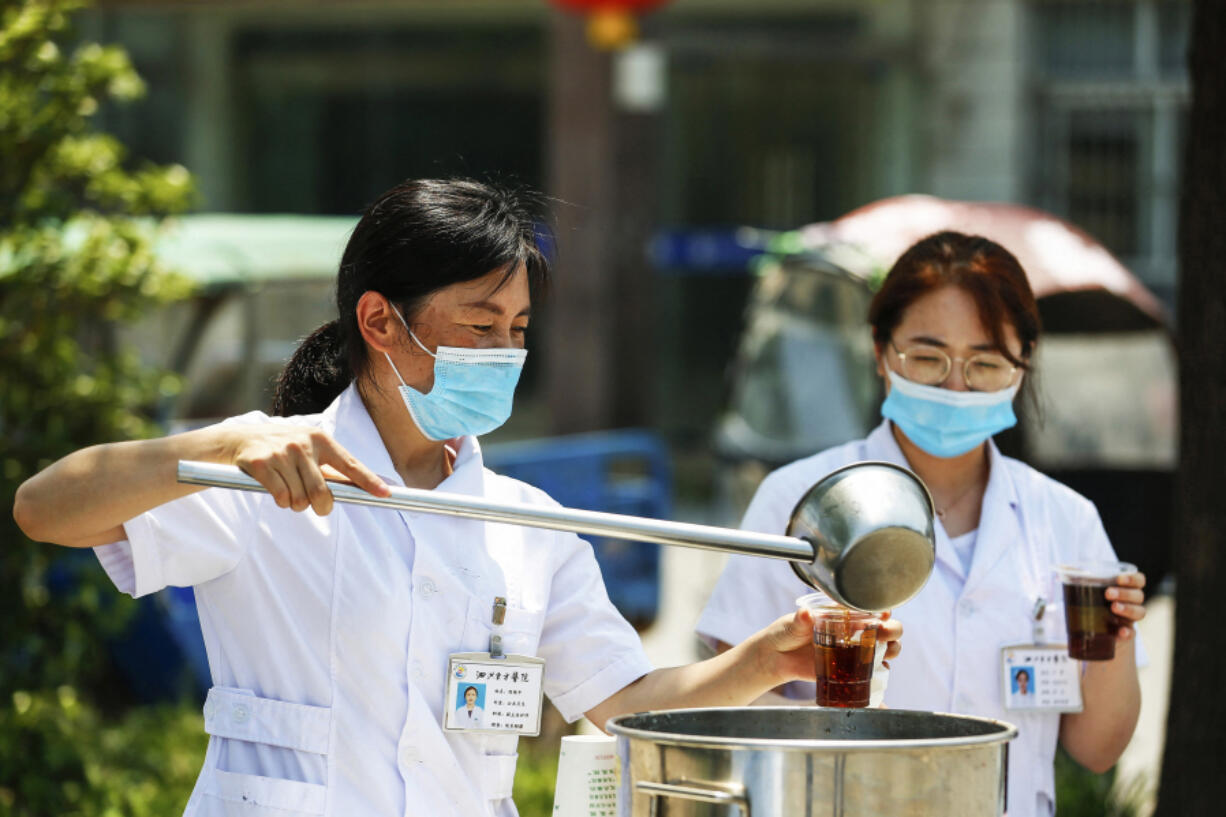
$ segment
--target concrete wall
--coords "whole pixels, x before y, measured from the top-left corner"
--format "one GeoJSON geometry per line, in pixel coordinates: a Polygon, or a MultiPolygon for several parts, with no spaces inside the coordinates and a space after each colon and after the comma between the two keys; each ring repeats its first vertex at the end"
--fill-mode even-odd
{"type": "Polygon", "coordinates": [[[943,197],[974,200],[1019,200],[1023,197],[1024,37],[1024,10],[1017,0],[930,0],[919,5],[916,32],[928,92],[916,119],[923,124],[920,132],[925,143],[921,149],[926,158],[927,192],[943,197]]]}

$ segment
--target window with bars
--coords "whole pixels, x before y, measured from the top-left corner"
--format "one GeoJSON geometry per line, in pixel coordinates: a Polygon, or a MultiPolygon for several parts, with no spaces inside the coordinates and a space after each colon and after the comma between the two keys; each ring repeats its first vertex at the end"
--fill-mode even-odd
{"type": "Polygon", "coordinates": [[[1032,194],[1038,204],[1073,221],[1097,237],[1168,303],[1173,302],[1176,271],[1175,244],[1179,162],[1184,117],[1190,99],[1185,58],[1191,7],[1187,0],[1033,0],[1029,7],[1030,67],[1035,115],[1032,194]]]}

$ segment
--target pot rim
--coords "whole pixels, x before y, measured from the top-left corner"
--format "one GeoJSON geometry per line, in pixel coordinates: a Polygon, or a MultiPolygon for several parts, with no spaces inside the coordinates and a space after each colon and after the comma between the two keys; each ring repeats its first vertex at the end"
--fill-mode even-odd
{"type": "Polygon", "coordinates": [[[989,734],[952,737],[850,740],[753,738],[727,737],[656,731],[625,726],[620,722],[632,718],[667,715],[679,712],[770,711],[815,711],[814,707],[709,707],[689,709],[657,710],[625,714],[613,717],[606,722],[605,730],[619,738],[646,740],[653,743],[683,746],[757,750],[810,751],[815,749],[865,752],[939,748],[944,749],[968,748],[1012,741],[1018,735],[1018,728],[1013,724],[995,719],[954,713],[932,712],[917,710],[842,710],[846,712],[878,712],[905,713],[909,716],[924,715],[939,715],[996,726],[998,730],[989,734]]]}

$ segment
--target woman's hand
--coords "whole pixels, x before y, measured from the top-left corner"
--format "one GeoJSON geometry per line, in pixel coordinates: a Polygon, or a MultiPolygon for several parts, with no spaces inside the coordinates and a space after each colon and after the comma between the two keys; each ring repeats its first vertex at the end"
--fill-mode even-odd
{"type": "MultiPolygon", "coordinates": [[[[767,670],[779,679],[778,684],[796,680],[813,681],[815,676],[813,637],[813,620],[810,610],[800,608],[794,614],[780,618],[761,632],[764,651],[762,659],[767,665],[767,670]]],[[[901,653],[902,624],[892,618],[887,610],[879,615],[883,622],[877,633],[877,639],[888,643],[884,659],[892,659],[901,653]]]]}
{"type": "Polygon", "coordinates": [[[1080,713],[1065,713],[1061,716],[1060,741],[1070,756],[1080,764],[1097,773],[1103,773],[1116,763],[1131,739],[1139,716],[1141,695],[1136,665],[1134,624],[1145,617],[1143,588],[1146,582],[1144,574],[1137,572],[1120,576],[1105,592],[1112,613],[1124,622],[1117,632],[1118,642],[1113,659],[1108,661],[1088,661],[1083,664],[1081,683],[1084,708],[1080,713]]]}
{"type": "Polygon", "coordinates": [[[374,495],[387,496],[390,492],[386,484],[331,437],[319,429],[314,428],[259,425],[231,427],[232,440],[228,446],[230,461],[259,482],[266,488],[280,507],[303,511],[310,507],[319,515],[327,515],[333,507],[333,497],[326,483],[327,478],[347,480],[374,495]]]}
{"type": "Polygon", "coordinates": [[[1126,622],[1117,632],[1117,638],[1122,641],[1132,639],[1136,633],[1132,624],[1145,618],[1146,610],[1143,605],[1145,598],[1143,590],[1147,579],[1142,572],[1138,572],[1123,575],[1118,578],[1116,585],[1109,587],[1105,592],[1106,599],[1111,603],[1111,612],[1126,622]]]}
{"type": "MultiPolygon", "coordinates": [[[[623,713],[675,708],[745,706],[780,684],[795,680],[814,680],[815,672],[811,614],[805,609],[782,617],[740,643],[705,661],[683,666],[657,669],[618,691],[586,713],[593,723],[603,726],[609,718],[623,713]]],[[[883,622],[878,638],[888,642],[887,657],[898,656],[903,626],[882,613],[883,622]]]]}

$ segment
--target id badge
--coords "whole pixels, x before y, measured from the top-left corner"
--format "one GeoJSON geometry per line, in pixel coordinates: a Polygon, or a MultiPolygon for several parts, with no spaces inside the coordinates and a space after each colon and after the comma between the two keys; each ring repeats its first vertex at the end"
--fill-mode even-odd
{"type": "Polygon", "coordinates": [[[449,656],[445,702],[444,730],[454,732],[512,734],[527,736],[539,736],[543,705],[543,691],[544,659],[533,656],[509,655],[494,658],[489,652],[455,653],[449,656]]]}
{"type": "Polygon", "coordinates": [[[1004,646],[1001,651],[1004,708],[1012,710],[1067,712],[1081,712],[1083,708],[1081,691],[1079,662],[1069,658],[1066,644],[1019,644],[1004,646]]]}

